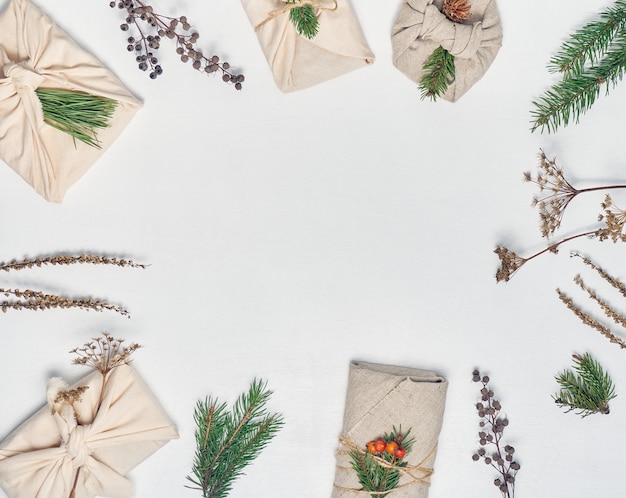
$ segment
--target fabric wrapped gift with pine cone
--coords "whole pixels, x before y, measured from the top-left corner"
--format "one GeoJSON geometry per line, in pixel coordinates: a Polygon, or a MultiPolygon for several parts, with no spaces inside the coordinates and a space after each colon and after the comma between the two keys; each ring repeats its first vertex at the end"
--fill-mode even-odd
{"type": "Polygon", "coordinates": [[[170,440],[179,437],[174,424],[147,386],[130,366],[122,364],[108,373],[103,387],[103,375],[97,370],[73,385],[73,389],[84,386],[88,387],[80,396],[80,401],[70,403],[54,401],[59,392],[67,387],[60,379],[51,379],[48,389],[48,404],[20,426],[0,444],[0,485],[9,498],[92,498],[96,496],[112,498],[129,498],[133,496],[133,485],[124,475],[170,440]]]}
{"type": "Polygon", "coordinates": [[[407,473],[402,473],[397,487],[388,494],[389,498],[427,498],[436,455],[438,439],[442,426],[448,382],[433,372],[413,368],[360,362],[351,362],[343,424],[337,456],[337,467],[332,498],[369,498],[372,494],[362,489],[351,463],[350,452],[357,447],[365,451],[367,443],[392,431],[394,427],[406,433],[410,428],[409,437],[415,438],[410,452],[406,453],[407,473]]]}
{"type": "Polygon", "coordinates": [[[423,65],[440,45],[455,57],[455,77],[442,98],[452,102],[456,101],[470,89],[483,76],[494,60],[502,44],[502,27],[495,0],[470,0],[471,16],[467,21],[456,23],[450,20],[441,12],[444,0],[404,0],[396,18],[392,30],[393,63],[398,69],[412,80],[419,83],[424,73],[423,65]]]}
{"type": "Polygon", "coordinates": [[[7,8],[0,16],[0,158],[28,182],[41,195],[49,201],[60,202],[66,192],[108,148],[126,126],[141,104],[110,71],[91,55],[81,48],[48,17],[27,0],[11,0],[7,8]],[[35,92],[39,88],[69,90],[109,98],[119,102],[107,128],[98,131],[99,149],[73,139],[70,135],[44,123],[41,104],[35,92]]]}
{"type": "Polygon", "coordinates": [[[321,0],[313,2],[319,22],[319,30],[316,36],[310,40],[299,34],[290,19],[289,10],[282,12],[287,3],[281,0],[242,0],[242,4],[257,34],[261,47],[270,66],[276,83],[281,91],[288,92],[304,89],[375,62],[374,57],[366,41],[358,20],[348,0],[321,0]]]}

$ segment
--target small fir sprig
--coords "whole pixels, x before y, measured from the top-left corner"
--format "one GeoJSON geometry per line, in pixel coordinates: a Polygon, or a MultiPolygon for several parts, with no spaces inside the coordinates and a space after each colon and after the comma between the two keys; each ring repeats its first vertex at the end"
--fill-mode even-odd
{"type": "Polygon", "coordinates": [[[272,394],[266,387],[265,381],[255,379],[251,384],[249,390],[238,398],[230,411],[225,403],[221,403],[215,398],[210,397],[197,402],[194,414],[196,426],[196,451],[191,474],[186,478],[194,485],[193,489],[201,490],[204,498],[226,498],[236,479],[242,475],[245,467],[250,464],[269,443],[284,425],[281,414],[268,413],[266,406],[272,394]]]}
{"type": "Polygon", "coordinates": [[[373,491],[372,498],[382,498],[398,486],[401,475],[401,469],[407,467],[407,462],[403,460],[410,451],[414,442],[414,438],[408,438],[410,429],[403,433],[402,430],[394,427],[392,432],[367,443],[365,450],[355,449],[350,452],[351,464],[364,491],[373,491]]]}
{"type": "Polygon", "coordinates": [[[112,370],[118,366],[131,364],[132,360],[130,357],[136,350],[142,347],[139,343],[132,343],[127,346],[122,344],[126,341],[121,338],[115,338],[107,332],[103,332],[102,336],[93,338],[82,346],[70,350],[69,353],[75,355],[72,363],[78,365],[87,366],[99,371],[104,377],[112,370]]]}
{"type": "Polygon", "coordinates": [[[572,411],[579,410],[575,413],[584,417],[597,413],[604,414],[609,414],[609,401],[616,397],[614,386],[610,376],[604,371],[602,367],[588,352],[581,356],[576,354],[572,356],[574,363],[573,370],[565,370],[554,377],[560,386],[560,391],[553,398],[558,406],[567,409],[566,413],[572,411]]]}
{"type": "Polygon", "coordinates": [[[533,102],[535,109],[532,113],[532,131],[539,129],[554,132],[561,126],[566,126],[573,121],[578,124],[581,115],[590,109],[599,96],[603,88],[607,94],[622,78],[626,70],[626,1],[617,0],[613,6],[601,12],[598,19],[588,23],[572,35],[561,47],[559,51],[551,60],[548,67],[551,72],[558,72],[563,75],[562,79],[550,89],[538,100],[533,102]]]}
{"type": "MultiPolygon", "coordinates": [[[[450,84],[454,81],[455,75],[455,57],[440,45],[426,61],[423,67],[424,73],[421,79],[418,87],[421,92],[421,99],[429,98],[433,101],[445,94],[450,84]]],[[[444,0],[442,8],[442,11],[447,18],[454,22],[459,23],[466,21],[471,17],[471,6],[467,0],[444,0]]]]}
{"type": "Polygon", "coordinates": [[[481,393],[481,401],[475,405],[480,420],[479,425],[481,429],[478,435],[480,447],[472,457],[475,462],[481,460],[486,464],[492,466],[500,475],[493,482],[504,498],[514,498],[515,490],[516,475],[520,468],[520,464],[514,460],[515,447],[504,443],[503,438],[504,429],[509,425],[508,419],[501,415],[501,403],[494,398],[494,392],[489,386],[490,378],[486,376],[481,376],[480,371],[476,369],[473,373],[472,380],[482,384],[481,393]]]}
{"type": "MultiPolygon", "coordinates": [[[[289,15],[290,20],[294,25],[298,34],[299,34],[309,39],[313,39],[317,34],[319,30],[319,22],[314,7],[308,3],[304,5],[291,8],[289,15]]],[[[287,4],[296,4],[301,3],[301,0],[287,0],[287,4]]]]}
{"type": "Polygon", "coordinates": [[[117,101],[112,99],[80,92],[63,90],[38,88],[35,92],[41,103],[43,115],[45,123],[73,137],[74,141],[78,140],[97,149],[101,148],[97,133],[98,129],[109,127],[109,121],[118,105],[117,101]]]}
{"type": "Polygon", "coordinates": [[[133,25],[138,34],[127,38],[127,47],[128,52],[134,53],[139,70],[148,71],[151,79],[155,79],[163,73],[163,69],[156,55],[162,40],[166,38],[175,41],[177,53],[183,63],[190,62],[194,69],[209,74],[220,72],[224,82],[233,84],[237,90],[241,90],[245,78],[243,74],[232,73],[230,64],[225,61],[221,62],[219,56],[215,55],[208,57],[204,55],[197,45],[199,34],[194,31],[190,32],[191,26],[186,16],[172,17],[157,13],[152,6],[140,0],[112,0],[109,4],[111,8],[117,8],[125,11],[126,16],[119,28],[123,31],[129,31],[133,25]]]}

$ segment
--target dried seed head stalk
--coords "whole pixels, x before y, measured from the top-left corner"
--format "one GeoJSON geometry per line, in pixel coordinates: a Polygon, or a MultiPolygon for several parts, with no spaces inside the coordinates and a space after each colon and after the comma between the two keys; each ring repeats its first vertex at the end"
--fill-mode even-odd
{"type": "Polygon", "coordinates": [[[588,294],[589,298],[597,303],[603,311],[605,315],[615,323],[625,328],[626,328],[626,318],[618,312],[606,301],[597,295],[598,294],[594,290],[587,286],[580,275],[576,275],[574,278],[574,282],[583,290],[588,294]]]}
{"type": "Polygon", "coordinates": [[[26,258],[21,261],[13,260],[7,263],[0,261],[0,270],[6,272],[45,266],[55,266],[81,264],[104,265],[112,265],[122,267],[140,268],[145,269],[147,265],[136,263],[131,259],[119,259],[115,257],[100,256],[87,254],[72,255],[60,254],[59,255],[33,258],[26,258]]]}
{"type": "Polygon", "coordinates": [[[80,347],[75,348],[69,352],[77,356],[73,359],[73,364],[89,366],[105,375],[113,369],[121,365],[132,363],[131,354],[142,346],[134,342],[128,346],[123,346],[124,339],[115,339],[109,333],[104,332],[101,337],[94,338],[80,347]]]}
{"type": "Polygon", "coordinates": [[[498,256],[500,260],[500,266],[496,273],[496,282],[505,281],[509,281],[516,271],[527,262],[527,259],[521,257],[511,250],[503,246],[498,246],[494,251],[498,256]]]}
{"type": "Polygon", "coordinates": [[[613,277],[601,267],[595,264],[591,259],[576,252],[572,252],[570,257],[577,257],[582,259],[585,264],[593,269],[607,282],[620,293],[624,297],[626,297],[626,285],[618,279],[613,277]]]}
{"type": "Polygon", "coordinates": [[[460,23],[467,20],[470,18],[471,14],[470,10],[471,6],[467,0],[445,0],[442,7],[442,11],[451,21],[460,23]]]}
{"type": "Polygon", "coordinates": [[[226,62],[220,62],[219,56],[206,57],[197,46],[198,32],[190,32],[191,26],[186,16],[170,17],[155,12],[153,7],[140,0],[112,0],[109,4],[111,8],[116,8],[127,11],[125,20],[120,26],[121,31],[128,31],[133,24],[138,32],[139,39],[129,35],[127,42],[127,50],[134,53],[140,70],[149,71],[150,79],[155,79],[162,74],[163,70],[156,55],[162,39],[166,38],[174,40],[176,44],[176,51],[183,63],[190,62],[193,68],[201,72],[210,73],[221,72],[222,80],[228,83],[232,83],[236,89],[240,90],[245,79],[244,74],[236,74],[230,71],[230,64],[226,62]],[[151,30],[154,34],[145,34],[151,30]]]}
{"type": "Polygon", "coordinates": [[[70,405],[74,405],[74,403],[81,401],[82,394],[90,387],[88,386],[80,386],[74,389],[59,391],[55,399],[54,398],[54,403],[65,403],[70,405]]]}
{"type": "Polygon", "coordinates": [[[41,292],[28,289],[25,290],[0,288],[0,293],[7,297],[14,296],[19,300],[8,300],[0,301],[0,308],[4,314],[10,309],[17,310],[29,310],[33,311],[57,308],[62,309],[76,308],[88,311],[92,310],[97,312],[101,312],[106,310],[115,312],[130,318],[129,311],[120,306],[112,305],[107,302],[92,298],[80,299],[74,299],[52,294],[46,294],[41,292]]]}

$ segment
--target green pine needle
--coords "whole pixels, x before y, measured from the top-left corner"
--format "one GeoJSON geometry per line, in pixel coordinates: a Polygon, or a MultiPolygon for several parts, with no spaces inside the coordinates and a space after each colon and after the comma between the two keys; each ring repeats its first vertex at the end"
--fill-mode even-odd
{"type": "MultiPolygon", "coordinates": [[[[308,39],[314,38],[317,34],[319,30],[319,21],[316,15],[315,10],[312,5],[305,5],[300,7],[296,7],[290,10],[290,20],[295,26],[298,33],[308,39]]],[[[297,3],[297,0],[293,0],[287,3],[297,3]]]]}
{"type": "Polygon", "coordinates": [[[441,46],[436,49],[423,66],[425,72],[420,81],[419,87],[421,91],[421,99],[429,98],[435,101],[446,92],[450,84],[454,81],[455,75],[455,57],[441,46]]]}
{"type": "Polygon", "coordinates": [[[574,355],[574,371],[566,370],[555,377],[561,388],[560,392],[553,397],[557,405],[567,408],[567,412],[576,410],[583,418],[595,413],[609,414],[609,401],[616,397],[612,381],[608,374],[604,372],[600,364],[587,353],[582,356],[574,355]]]}
{"type": "Polygon", "coordinates": [[[97,138],[96,129],[109,127],[108,121],[111,117],[117,105],[117,101],[104,97],[72,91],[38,88],[36,93],[41,103],[44,117],[44,122],[53,127],[72,136],[75,140],[79,140],[93,147],[100,149],[100,144],[97,138]]]}
{"type": "Polygon", "coordinates": [[[192,489],[202,490],[203,498],[225,498],[230,491],[235,480],[242,475],[245,467],[250,464],[269,443],[284,424],[281,414],[268,414],[265,407],[273,392],[266,389],[265,381],[254,380],[251,384],[248,392],[241,395],[236,401],[232,409],[228,411],[226,403],[219,403],[217,399],[209,397],[197,402],[194,414],[196,426],[196,439],[197,447],[191,475],[186,478],[196,486],[192,489]]]}

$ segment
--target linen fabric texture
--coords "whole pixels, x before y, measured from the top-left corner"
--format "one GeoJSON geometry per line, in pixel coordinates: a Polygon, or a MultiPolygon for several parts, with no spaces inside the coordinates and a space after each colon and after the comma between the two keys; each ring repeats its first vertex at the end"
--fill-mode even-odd
{"type": "Polygon", "coordinates": [[[350,368],[342,432],[337,457],[337,465],[332,498],[370,498],[370,493],[363,490],[351,465],[350,444],[365,451],[367,443],[392,431],[394,426],[404,433],[411,428],[409,436],[415,438],[412,448],[404,459],[409,467],[416,466],[425,471],[416,470],[412,472],[418,479],[414,480],[405,475],[401,476],[398,487],[390,492],[389,498],[427,498],[429,482],[436,456],[437,442],[442,426],[448,382],[433,372],[413,368],[352,361],[350,368]]]}
{"type": "Polygon", "coordinates": [[[126,126],[141,104],[110,71],[103,67],[99,61],[82,49],[36,7],[27,0],[11,0],[7,8],[0,16],[0,158],[28,182],[41,195],[49,201],[60,202],[68,188],[73,185],[106,150],[126,126]],[[109,127],[97,131],[101,149],[94,148],[44,123],[41,105],[35,93],[36,88],[71,90],[109,98],[119,101],[116,110],[109,122],[109,127]]]}
{"type": "Polygon", "coordinates": [[[448,19],[441,11],[443,0],[404,0],[395,20],[391,35],[393,56],[393,64],[403,73],[418,84],[424,74],[423,65],[439,45],[455,56],[455,78],[441,98],[454,103],[469,90],[483,76],[494,60],[502,44],[503,32],[495,0],[471,0],[471,17],[463,23],[456,23],[448,19]]]}
{"type": "MultiPolygon", "coordinates": [[[[89,386],[81,396],[81,401],[73,403],[53,403],[58,391],[50,385],[48,395],[49,403],[19,427],[0,444],[0,485],[9,498],[67,498],[75,484],[74,498],[92,498],[96,496],[114,498],[129,498],[133,496],[133,485],[124,475],[170,440],[179,437],[176,428],[150,390],[130,366],[122,365],[109,372],[104,388],[102,373],[95,371],[71,387],[89,386]]],[[[58,383],[61,379],[52,379],[51,384],[58,383]]]]}
{"type": "Polygon", "coordinates": [[[319,23],[319,33],[311,40],[299,34],[289,18],[289,10],[273,17],[287,4],[281,0],[242,0],[243,6],[257,34],[260,45],[272,71],[276,84],[281,91],[288,92],[304,89],[365,66],[374,62],[374,57],[366,41],[360,25],[349,0],[321,0],[314,2],[319,23]]]}

